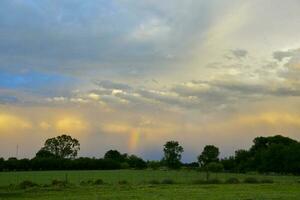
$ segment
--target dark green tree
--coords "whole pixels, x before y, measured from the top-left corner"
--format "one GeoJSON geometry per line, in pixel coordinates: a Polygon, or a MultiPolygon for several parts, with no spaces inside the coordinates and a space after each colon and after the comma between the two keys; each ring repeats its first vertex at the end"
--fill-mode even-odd
{"type": "Polygon", "coordinates": [[[0,160],[0,171],[3,171],[4,170],[4,166],[5,162],[4,158],[1,157],[0,160]]]}
{"type": "Polygon", "coordinates": [[[117,162],[125,162],[128,156],[126,155],[128,154],[121,154],[119,151],[115,150],[110,150],[106,152],[104,156],[104,159],[113,160],[117,162]]]}
{"type": "Polygon", "coordinates": [[[41,149],[43,152],[44,155],[46,150],[47,151],[54,155],[58,158],[72,158],[72,159],[76,157],[80,149],[80,145],[78,140],[67,135],[63,135],[48,139],[47,139],[45,143],[43,148],[41,149]]]}
{"type": "Polygon", "coordinates": [[[224,168],[222,164],[220,163],[215,162],[211,162],[209,163],[205,166],[206,170],[206,179],[209,180],[209,173],[211,172],[216,173],[216,179],[217,177],[217,173],[218,173],[224,170],[224,168]]]}
{"type": "Polygon", "coordinates": [[[219,153],[220,153],[218,148],[212,145],[209,145],[205,146],[201,154],[201,155],[198,156],[198,161],[201,167],[203,167],[207,165],[209,163],[213,162],[217,162],[220,160],[218,159],[219,153]]]}
{"type": "Polygon", "coordinates": [[[164,156],[163,161],[167,167],[171,168],[172,169],[176,169],[180,168],[181,164],[180,159],[181,161],[181,155],[183,151],[184,151],[182,145],[181,147],[177,141],[168,141],[164,146],[163,152],[164,150],[164,156]]]}
{"type": "Polygon", "coordinates": [[[134,155],[132,155],[128,157],[127,161],[130,167],[130,168],[139,169],[143,169],[147,167],[147,163],[141,158],[138,157],[134,155]]]}
{"type": "Polygon", "coordinates": [[[38,158],[53,158],[56,156],[54,154],[49,151],[48,151],[43,148],[41,149],[37,152],[35,157],[38,158]]]}

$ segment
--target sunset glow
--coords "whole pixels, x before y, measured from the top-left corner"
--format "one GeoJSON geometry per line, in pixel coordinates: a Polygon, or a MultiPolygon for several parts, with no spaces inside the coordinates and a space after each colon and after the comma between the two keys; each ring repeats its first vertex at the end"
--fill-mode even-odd
{"type": "Polygon", "coordinates": [[[234,0],[186,0],[147,1],[133,0],[48,1],[28,0],[2,0],[0,6],[0,156],[9,157],[13,155],[17,144],[20,149],[19,157],[33,157],[46,138],[66,133],[78,138],[81,142],[80,156],[100,156],[112,148],[142,156],[146,159],[161,159],[162,144],[169,140],[178,140],[189,154],[183,155],[183,161],[195,159],[205,144],[219,145],[223,156],[233,154],[236,149],[248,147],[253,137],[280,134],[300,140],[300,25],[299,16],[300,4],[299,0],[248,0],[244,1],[234,0]]]}

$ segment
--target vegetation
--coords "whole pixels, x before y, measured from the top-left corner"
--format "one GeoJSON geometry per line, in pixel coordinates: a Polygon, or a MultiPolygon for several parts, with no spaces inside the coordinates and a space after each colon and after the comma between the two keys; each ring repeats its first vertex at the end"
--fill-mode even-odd
{"type": "Polygon", "coordinates": [[[209,180],[210,173],[219,173],[223,171],[227,172],[242,173],[252,172],[267,173],[290,174],[300,174],[300,144],[298,141],[285,137],[279,135],[270,137],[258,137],[253,140],[253,144],[249,150],[236,150],[235,155],[227,158],[220,159],[219,156],[220,153],[218,147],[211,145],[205,146],[198,158],[197,162],[181,164],[181,155],[183,151],[183,147],[176,141],[170,141],[165,144],[163,149],[164,155],[162,161],[146,161],[135,155],[129,155],[125,153],[121,153],[116,150],[110,150],[105,154],[104,158],[90,158],[84,157],[76,158],[78,152],[80,148],[79,141],[67,135],[64,135],[46,140],[43,148],[37,152],[35,157],[31,159],[25,159],[9,158],[6,160],[0,157],[0,171],[13,171],[68,170],[105,170],[128,169],[150,169],[157,170],[166,167],[172,169],[178,169],[182,167],[192,169],[198,169],[206,172],[206,180],[209,180]]]}
{"type": "Polygon", "coordinates": [[[208,165],[210,163],[214,162],[218,162],[219,160],[218,158],[220,153],[218,148],[212,145],[208,145],[206,146],[205,146],[202,153],[198,157],[198,161],[200,165],[200,166],[204,167],[208,165]]]}
{"type": "Polygon", "coordinates": [[[172,169],[176,169],[180,168],[181,164],[180,159],[181,161],[181,155],[183,151],[183,147],[179,145],[180,144],[176,141],[168,141],[164,146],[164,150],[163,148],[164,153],[163,164],[164,162],[166,166],[172,169]]]}
{"type": "Polygon", "coordinates": [[[300,143],[297,141],[289,138],[278,135],[277,136],[267,137],[258,137],[253,140],[254,144],[252,146],[249,150],[240,150],[236,151],[234,157],[226,158],[221,161],[223,164],[226,171],[243,173],[251,171],[256,171],[264,173],[270,172],[279,173],[287,173],[300,174],[300,143]]]}
{"type": "Polygon", "coordinates": [[[58,158],[74,158],[77,156],[78,152],[80,149],[80,145],[78,140],[71,137],[71,136],[66,135],[62,135],[54,138],[51,138],[46,140],[43,148],[38,152],[36,156],[39,157],[52,157],[54,156],[58,158]]]}
{"type": "Polygon", "coordinates": [[[225,182],[225,183],[230,184],[236,184],[240,183],[239,179],[234,177],[230,177],[232,178],[228,178],[225,182]]]}
{"type": "Polygon", "coordinates": [[[213,178],[208,181],[205,181],[206,174],[198,171],[181,169],[182,170],[124,170],[102,171],[71,171],[9,172],[0,172],[0,199],[6,199],[10,200],[17,199],[44,199],[48,200],[57,199],[73,199],[77,200],[86,199],[185,199],[230,200],[234,199],[269,200],[281,199],[292,200],[300,198],[299,183],[298,184],[299,177],[295,176],[287,176],[269,175],[220,173],[218,179],[213,178]],[[258,181],[252,184],[244,183],[245,178],[254,178],[258,181]],[[239,181],[237,185],[225,181],[233,177],[239,181]],[[273,180],[272,184],[261,183],[266,179],[273,180]],[[68,184],[64,179],[68,173],[68,184]],[[198,182],[193,181],[197,178],[198,182]]]}

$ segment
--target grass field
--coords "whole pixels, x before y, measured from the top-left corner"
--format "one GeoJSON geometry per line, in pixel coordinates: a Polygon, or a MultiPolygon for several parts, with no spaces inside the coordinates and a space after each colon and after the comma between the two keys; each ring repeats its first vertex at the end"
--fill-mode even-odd
{"type": "Polygon", "coordinates": [[[125,170],[118,170],[114,171],[81,171],[25,172],[0,172],[0,200],[9,199],[76,199],[135,199],[186,199],[225,200],[295,200],[300,199],[300,177],[292,176],[271,176],[236,174],[227,174],[223,173],[218,175],[212,174],[211,179],[216,177],[223,181],[231,177],[237,177],[241,182],[247,177],[253,177],[259,180],[267,179],[271,179],[275,182],[271,184],[247,184],[243,183],[237,184],[194,184],[195,180],[205,179],[205,174],[199,172],[183,170],[179,171],[125,170]],[[71,185],[66,187],[34,187],[27,189],[12,189],[7,185],[12,184],[16,185],[25,180],[29,180],[38,184],[50,184],[52,180],[64,180],[67,178],[71,185]],[[93,185],[81,186],[79,182],[98,179],[102,179],[105,184],[97,186],[93,185]],[[175,184],[150,184],[149,181],[155,180],[160,182],[166,179],[172,179],[175,184]],[[127,181],[127,184],[118,184],[123,181],[127,181]]]}

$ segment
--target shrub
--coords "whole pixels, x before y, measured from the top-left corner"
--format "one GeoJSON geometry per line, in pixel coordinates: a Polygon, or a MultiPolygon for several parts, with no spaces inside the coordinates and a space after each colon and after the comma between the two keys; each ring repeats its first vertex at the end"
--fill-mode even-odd
{"type": "Polygon", "coordinates": [[[151,184],[156,185],[161,183],[157,180],[151,180],[150,179],[149,184],[151,184]]]}
{"type": "Polygon", "coordinates": [[[94,183],[94,185],[103,185],[104,183],[105,182],[101,179],[97,179],[94,183]]]}
{"type": "Polygon", "coordinates": [[[248,177],[244,179],[244,183],[255,184],[255,183],[259,183],[259,182],[256,178],[252,177],[248,177]]]}
{"type": "Polygon", "coordinates": [[[149,161],[148,164],[148,166],[150,169],[157,170],[160,168],[161,164],[161,162],[159,161],[149,161]]]}
{"type": "Polygon", "coordinates": [[[220,184],[223,182],[219,179],[211,179],[204,182],[207,184],[220,184]]]}
{"type": "Polygon", "coordinates": [[[120,185],[125,185],[129,184],[128,181],[124,180],[122,180],[118,182],[120,185]]]}
{"type": "Polygon", "coordinates": [[[93,180],[87,180],[87,184],[90,185],[92,185],[94,183],[93,180]]]}
{"type": "Polygon", "coordinates": [[[121,169],[129,169],[130,167],[130,166],[127,162],[123,162],[122,164],[121,162],[121,169]]]}
{"type": "Polygon", "coordinates": [[[271,179],[263,179],[259,182],[261,183],[270,184],[275,182],[271,179]]]}
{"type": "Polygon", "coordinates": [[[233,178],[228,178],[225,182],[225,183],[230,184],[236,184],[240,183],[239,179],[232,177],[233,178]]]}
{"type": "Polygon", "coordinates": [[[175,182],[171,179],[164,179],[164,181],[163,179],[161,183],[164,184],[174,184],[175,182]]]}
{"type": "Polygon", "coordinates": [[[223,182],[221,180],[217,179],[203,180],[200,179],[198,180],[193,181],[193,184],[220,184],[223,182]]]}
{"type": "Polygon", "coordinates": [[[84,181],[80,181],[80,183],[78,184],[83,185],[81,186],[88,184],[84,181]]]}
{"type": "Polygon", "coordinates": [[[65,187],[67,184],[67,182],[66,181],[54,180],[53,180],[51,184],[53,186],[61,187],[65,187]]]}
{"type": "Polygon", "coordinates": [[[37,186],[39,185],[33,182],[28,180],[24,180],[26,181],[22,181],[19,185],[19,186],[21,189],[25,189],[37,186]]]}
{"type": "Polygon", "coordinates": [[[51,186],[48,184],[43,184],[42,187],[47,188],[51,186]]]}
{"type": "Polygon", "coordinates": [[[95,183],[91,180],[86,180],[88,181],[82,181],[81,180],[80,185],[92,185],[95,183]]]}
{"type": "Polygon", "coordinates": [[[195,180],[191,183],[196,184],[203,184],[207,181],[200,179],[196,180],[195,180]]]}

